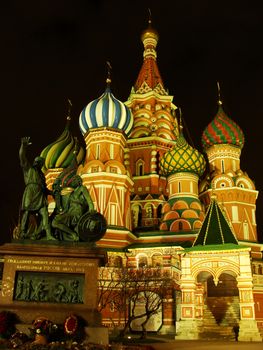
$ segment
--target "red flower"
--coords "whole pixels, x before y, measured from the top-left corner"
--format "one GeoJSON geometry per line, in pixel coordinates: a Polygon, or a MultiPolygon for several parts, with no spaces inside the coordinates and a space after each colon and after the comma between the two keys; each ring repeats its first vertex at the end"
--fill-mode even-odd
{"type": "Polygon", "coordinates": [[[73,315],[71,315],[67,317],[64,322],[64,332],[68,335],[74,335],[76,332],[78,328],[78,320],[77,316],[73,315]]]}
{"type": "Polygon", "coordinates": [[[34,320],[33,325],[33,329],[35,333],[39,334],[43,334],[47,335],[49,332],[50,328],[52,324],[52,322],[46,318],[44,317],[38,317],[38,318],[34,320]]]}

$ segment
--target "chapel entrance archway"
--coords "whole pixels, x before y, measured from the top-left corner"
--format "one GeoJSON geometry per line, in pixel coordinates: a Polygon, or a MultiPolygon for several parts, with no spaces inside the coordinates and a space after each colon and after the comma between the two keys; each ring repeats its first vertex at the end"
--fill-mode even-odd
{"type": "Polygon", "coordinates": [[[204,310],[206,310],[212,314],[218,325],[223,325],[234,326],[238,324],[240,319],[239,296],[239,291],[237,285],[237,281],[235,273],[231,271],[224,271],[217,277],[214,276],[209,272],[204,271],[199,273],[197,277],[197,283],[202,285],[204,293],[204,310]]]}

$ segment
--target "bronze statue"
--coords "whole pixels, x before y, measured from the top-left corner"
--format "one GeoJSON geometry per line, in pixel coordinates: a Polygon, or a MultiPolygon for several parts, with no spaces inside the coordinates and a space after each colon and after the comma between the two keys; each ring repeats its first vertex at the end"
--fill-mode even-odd
{"type": "Polygon", "coordinates": [[[80,218],[85,212],[94,212],[94,206],[92,200],[88,191],[86,187],[82,185],[82,181],[81,176],[75,175],[71,182],[72,191],[69,195],[66,207],[62,211],[55,215],[52,221],[52,227],[59,231],[62,236],[63,236],[62,240],[68,240],[79,241],[79,237],[76,228],[80,218]]]}
{"type": "Polygon", "coordinates": [[[38,238],[39,234],[42,230],[46,232],[46,238],[49,240],[55,240],[51,233],[51,228],[50,228],[47,205],[48,206],[47,200],[48,190],[47,188],[44,175],[41,169],[44,163],[44,159],[41,157],[36,157],[32,165],[30,163],[27,158],[26,153],[28,146],[31,144],[30,137],[23,137],[21,140],[21,145],[19,151],[20,163],[23,170],[25,186],[22,201],[22,214],[20,234],[20,238],[38,238]],[[29,216],[32,214],[36,216],[40,215],[41,219],[40,228],[35,229],[31,233],[29,216]]]}
{"type": "Polygon", "coordinates": [[[55,180],[52,187],[52,191],[48,190],[42,169],[44,162],[44,158],[40,157],[36,157],[31,165],[26,156],[27,147],[31,144],[29,137],[22,137],[19,152],[21,166],[24,174],[25,188],[22,201],[20,225],[14,231],[14,238],[38,240],[41,239],[65,241],[84,241],[93,244],[103,236],[106,231],[107,224],[103,215],[94,210],[94,205],[90,195],[87,189],[82,183],[82,179],[77,173],[77,167],[76,154],[75,149],[73,159],[70,165],[61,172],[55,180]],[[53,213],[49,216],[48,209],[48,195],[52,195],[55,202],[55,207],[53,213]]]}

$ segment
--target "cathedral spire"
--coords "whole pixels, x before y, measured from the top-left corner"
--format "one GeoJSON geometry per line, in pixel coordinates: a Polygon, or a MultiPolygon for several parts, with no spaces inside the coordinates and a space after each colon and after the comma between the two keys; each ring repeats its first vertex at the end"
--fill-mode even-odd
{"type": "Polygon", "coordinates": [[[150,8],[149,10],[148,27],[142,32],[141,37],[142,42],[144,46],[144,51],[143,53],[144,61],[134,87],[136,93],[145,93],[154,90],[162,95],[168,95],[164,88],[164,86],[158,67],[156,60],[157,58],[157,54],[156,49],[159,38],[158,32],[152,27],[152,18],[150,8]]]}
{"type": "Polygon", "coordinates": [[[231,244],[236,244],[237,246],[238,242],[232,229],[222,209],[217,202],[216,196],[214,194],[211,198],[211,202],[206,215],[205,219],[196,239],[192,246],[221,245],[232,243],[231,244]]]}

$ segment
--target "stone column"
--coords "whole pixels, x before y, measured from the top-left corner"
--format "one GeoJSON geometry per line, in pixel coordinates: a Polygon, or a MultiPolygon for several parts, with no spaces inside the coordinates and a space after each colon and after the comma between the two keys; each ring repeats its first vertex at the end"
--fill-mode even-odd
{"type": "Polygon", "coordinates": [[[154,145],[152,146],[151,155],[151,173],[157,173],[157,165],[156,163],[157,159],[156,157],[157,153],[156,149],[156,145],[154,145]]]}
{"type": "Polygon", "coordinates": [[[181,309],[181,319],[178,325],[178,331],[176,335],[176,339],[198,339],[198,334],[199,334],[195,311],[196,311],[196,296],[195,294],[196,290],[196,286],[195,279],[192,277],[191,272],[190,264],[191,262],[189,257],[182,257],[182,275],[181,282],[180,286],[182,294],[181,309]]]}
{"type": "Polygon", "coordinates": [[[203,319],[204,300],[204,285],[201,283],[197,283],[196,287],[196,291],[195,295],[196,301],[195,312],[196,318],[201,319],[203,319]]]}
{"type": "Polygon", "coordinates": [[[253,285],[252,278],[251,267],[249,258],[249,254],[242,254],[240,261],[240,275],[237,279],[237,286],[239,290],[240,306],[240,317],[239,330],[238,341],[262,341],[262,338],[258,329],[257,324],[255,319],[255,315],[253,295],[252,289],[253,285]]]}
{"type": "Polygon", "coordinates": [[[130,163],[130,152],[129,148],[125,148],[124,151],[124,164],[129,174],[131,174],[130,163]]]}
{"type": "Polygon", "coordinates": [[[175,302],[172,296],[173,295],[166,295],[168,296],[164,299],[163,300],[163,319],[162,328],[160,329],[160,333],[163,334],[174,334],[175,332],[175,327],[174,310],[174,306],[175,302]]]}

